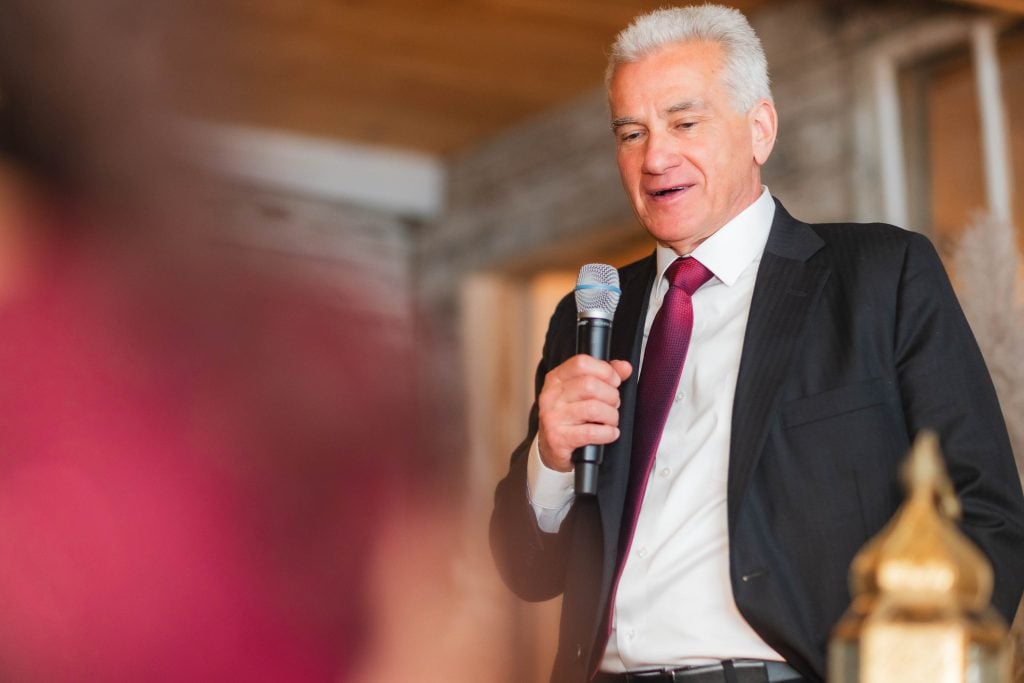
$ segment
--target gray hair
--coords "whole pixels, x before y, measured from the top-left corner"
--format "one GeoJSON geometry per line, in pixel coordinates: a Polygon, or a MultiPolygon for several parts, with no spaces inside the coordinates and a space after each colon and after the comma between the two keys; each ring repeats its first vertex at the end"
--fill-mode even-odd
{"type": "Polygon", "coordinates": [[[723,81],[730,94],[734,105],[739,112],[749,111],[758,101],[772,99],[766,59],[760,40],[743,14],[736,9],[718,5],[703,5],[661,9],[637,16],[629,26],[620,32],[611,48],[606,75],[606,87],[610,83],[615,70],[620,64],[635,62],[655,52],[675,44],[698,41],[719,43],[724,52],[724,66],[723,81]]]}

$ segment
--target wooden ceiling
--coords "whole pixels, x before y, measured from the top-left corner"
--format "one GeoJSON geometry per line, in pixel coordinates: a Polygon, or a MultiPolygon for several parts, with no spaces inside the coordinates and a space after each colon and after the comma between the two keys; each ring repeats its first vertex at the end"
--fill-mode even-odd
{"type": "MultiPolygon", "coordinates": [[[[204,118],[443,155],[464,148],[534,114],[585,93],[602,82],[606,50],[616,34],[637,13],[665,5],[665,0],[233,0],[207,5],[203,24],[191,26],[192,35],[178,37],[177,57],[189,77],[182,83],[189,112],[204,118]]],[[[743,0],[730,3],[744,10],[755,8],[766,0],[743,0]]]]}
{"type": "MultiPolygon", "coordinates": [[[[312,136],[446,155],[469,146],[550,107],[566,102],[602,84],[606,50],[617,32],[638,13],[666,5],[668,0],[216,0],[195,0],[203,19],[187,23],[186,34],[174,35],[172,53],[183,77],[177,89],[189,113],[208,120],[276,129],[312,136]]],[[[1024,12],[1024,0],[943,0],[950,3],[1024,12]]],[[[746,12],[755,11],[770,0],[733,0],[730,4],[746,12]]]]}

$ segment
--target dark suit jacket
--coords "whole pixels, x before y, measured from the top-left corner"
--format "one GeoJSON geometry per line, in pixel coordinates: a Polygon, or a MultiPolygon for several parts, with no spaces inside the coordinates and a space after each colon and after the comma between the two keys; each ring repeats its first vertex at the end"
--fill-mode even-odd
{"type": "MultiPolygon", "coordinates": [[[[995,571],[994,605],[1009,621],[1024,589],[1024,502],[1004,423],[987,370],[937,255],[926,238],[888,225],[806,224],[794,219],[779,204],[756,280],[738,376],[732,423],[728,486],[731,582],[737,605],[751,627],[810,680],[824,679],[829,632],[850,602],[846,579],[853,555],[892,516],[903,496],[896,474],[915,434],[924,427],[938,430],[949,471],[963,505],[962,528],[991,560],[995,571]]],[[[620,439],[606,448],[596,497],[577,499],[557,534],[541,533],[527,498],[526,461],[538,425],[535,404],[526,438],[513,455],[509,473],[498,486],[491,524],[492,551],[504,580],[522,599],[545,600],[564,593],[559,645],[552,681],[586,681],[601,657],[599,631],[607,614],[629,466],[636,388],[636,373],[621,388],[620,439]]],[[[611,355],[638,366],[642,328],[655,271],[653,255],[621,269],[622,298],[614,320],[611,355]]],[[[567,296],[553,314],[536,377],[538,393],[546,372],[575,353],[575,307],[567,296]]]]}

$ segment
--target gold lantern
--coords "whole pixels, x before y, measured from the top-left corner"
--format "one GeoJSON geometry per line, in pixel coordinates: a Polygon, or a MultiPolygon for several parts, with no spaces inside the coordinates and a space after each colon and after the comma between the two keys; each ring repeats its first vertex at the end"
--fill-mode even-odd
{"type": "Polygon", "coordinates": [[[952,520],[959,517],[960,508],[940,454],[936,434],[924,431],[916,440],[902,473],[907,499],[884,529],[861,549],[851,565],[850,584],[853,602],[834,630],[829,649],[829,683],[1009,683],[1011,645],[1004,622],[989,605],[993,580],[991,567],[979,550],[961,533],[952,520]]]}

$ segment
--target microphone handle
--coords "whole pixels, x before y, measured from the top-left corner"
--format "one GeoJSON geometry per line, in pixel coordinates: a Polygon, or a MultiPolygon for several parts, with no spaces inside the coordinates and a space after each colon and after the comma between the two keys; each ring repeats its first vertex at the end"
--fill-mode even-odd
{"type": "MultiPolygon", "coordinates": [[[[601,360],[609,360],[612,322],[604,318],[584,317],[577,320],[577,341],[576,350],[578,354],[586,354],[601,360]]],[[[572,456],[575,475],[575,491],[577,495],[596,495],[597,489],[598,469],[603,460],[604,445],[587,445],[575,450],[572,456]]]]}

